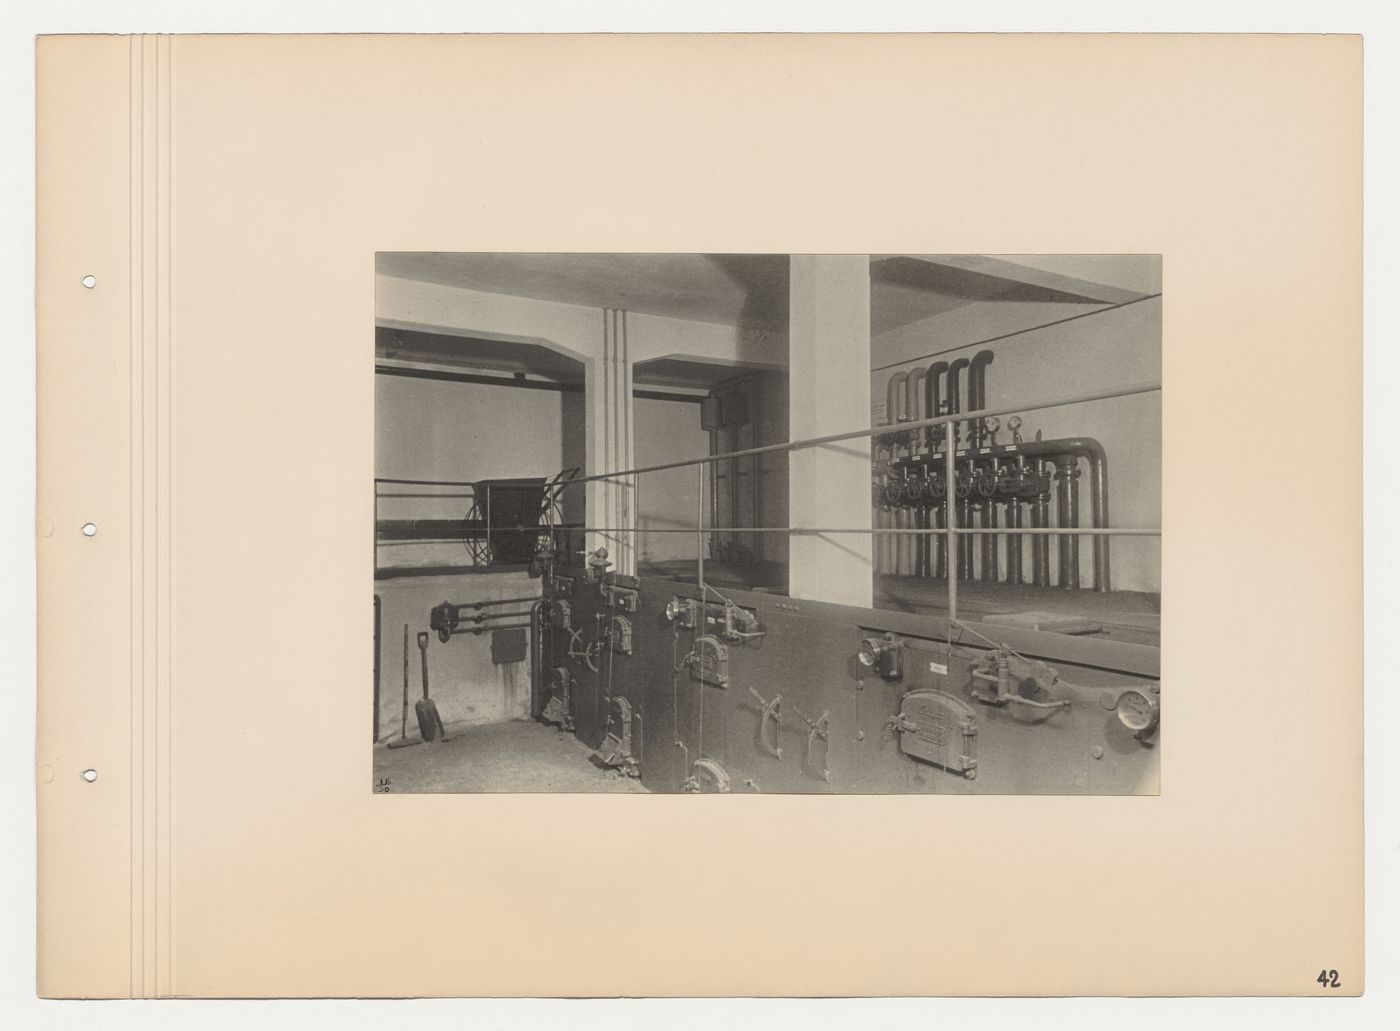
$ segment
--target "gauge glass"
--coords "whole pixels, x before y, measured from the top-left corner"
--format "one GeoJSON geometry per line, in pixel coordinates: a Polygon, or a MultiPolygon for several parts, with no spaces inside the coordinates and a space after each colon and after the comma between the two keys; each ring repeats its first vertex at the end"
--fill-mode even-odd
{"type": "Polygon", "coordinates": [[[867,667],[874,667],[882,651],[881,644],[868,638],[862,640],[858,648],[858,662],[867,667]]]}
{"type": "Polygon", "coordinates": [[[1144,694],[1136,690],[1129,690],[1120,695],[1116,709],[1120,722],[1131,731],[1140,732],[1147,730],[1155,723],[1157,717],[1156,704],[1144,694]]]}

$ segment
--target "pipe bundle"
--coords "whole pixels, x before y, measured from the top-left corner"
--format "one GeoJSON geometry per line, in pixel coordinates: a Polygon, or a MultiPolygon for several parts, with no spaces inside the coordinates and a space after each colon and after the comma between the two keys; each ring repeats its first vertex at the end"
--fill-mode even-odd
{"type": "MultiPolygon", "coordinates": [[[[892,429],[881,437],[873,489],[877,528],[946,528],[951,504],[958,528],[1023,529],[1027,513],[1031,529],[1079,528],[1081,462],[1087,467],[1090,516],[1094,528],[1108,527],[1108,478],[1106,453],[1098,441],[1087,437],[1023,441],[1019,416],[1007,420],[1014,440],[998,443],[999,419],[974,417],[912,432],[897,430],[899,423],[964,412],[962,373],[966,371],[966,412],[986,409],[986,375],[995,353],[985,349],[972,356],[892,375],[886,386],[886,425],[892,429]],[[946,482],[946,447],[954,447],[955,475],[952,485],[946,482]]],[[[1025,535],[989,533],[957,536],[953,555],[948,552],[946,535],[883,534],[876,552],[879,572],[941,578],[951,574],[961,579],[1051,586],[1050,539],[1054,535],[1058,552],[1058,587],[1080,588],[1079,536],[1031,534],[1029,582],[1023,561],[1025,535]],[[1004,539],[1005,571],[998,563],[1004,539]]],[[[1110,590],[1109,536],[1093,537],[1091,564],[1094,591],[1110,590]]]]}

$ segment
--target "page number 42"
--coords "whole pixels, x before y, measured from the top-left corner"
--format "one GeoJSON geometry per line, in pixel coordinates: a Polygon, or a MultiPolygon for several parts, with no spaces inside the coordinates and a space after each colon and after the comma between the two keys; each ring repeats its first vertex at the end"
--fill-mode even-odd
{"type": "Polygon", "coordinates": [[[1316,982],[1326,988],[1339,988],[1341,985],[1337,971],[1324,969],[1317,975],[1316,982]]]}

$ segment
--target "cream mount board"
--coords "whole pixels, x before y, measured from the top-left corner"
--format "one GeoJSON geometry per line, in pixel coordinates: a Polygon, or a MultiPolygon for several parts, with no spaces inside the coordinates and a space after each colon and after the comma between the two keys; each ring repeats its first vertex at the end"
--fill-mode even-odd
{"type": "Polygon", "coordinates": [[[1361,41],[1338,36],[309,36],[45,37],[38,42],[39,716],[39,994],[59,997],[591,995],[1354,995],[1362,990],[1360,465],[1361,41]],[[369,678],[375,254],[388,251],[1163,255],[1163,680],[1175,685],[1159,795],[1150,797],[374,796],[361,687],[369,678]],[[1219,441],[1282,445],[1312,485],[1272,510],[1273,468],[1221,459],[1219,441]],[[1287,425],[1301,396],[1324,434],[1287,425]]]}

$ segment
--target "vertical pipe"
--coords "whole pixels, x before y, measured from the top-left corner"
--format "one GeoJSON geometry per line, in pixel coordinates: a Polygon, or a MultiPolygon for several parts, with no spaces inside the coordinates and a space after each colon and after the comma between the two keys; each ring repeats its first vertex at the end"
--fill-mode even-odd
{"type": "MultiPolygon", "coordinates": [[[[905,416],[913,422],[922,419],[926,414],[924,409],[925,393],[924,385],[926,370],[922,367],[917,367],[908,373],[906,384],[905,416]]],[[[910,537],[907,549],[909,557],[909,574],[916,576],[925,575],[927,537],[921,534],[910,537]]],[[[906,504],[908,508],[907,522],[910,528],[920,529],[924,526],[922,508],[918,502],[909,497],[908,489],[910,485],[906,483],[906,504]]],[[[909,446],[909,453],[911,458],[922,450],[922,444],[926,436],[926,429],[911,431],[909,446]]]]}
{"type": "MultiPolygon", "coordinates": [[[[908,374],[906,382],[906,393],[905,412],[907,420],[914,421],[921,420],[925,416],[924,407],[925,390],[924,385],[926,371],[921,367],[917,367],[908,374]]],[[[910,448],[911,454],[917,452],[927,433],[927,429],[919,429],[911,432],[910,448]]]]}
{"type": "MultiPolygon", "coordinates": [[[[1034,583],[1039,586],[1051,586],[1050,565],[1050,542],[1048,536],[1042,534],[1033,537],[1033,575],[1034,583]]],[[[1048,489],[1038,493],[1034,503],[1033,514],[1033,523],[1035,527],[1046,529],[1050,527],[1050,501],[1048,489]]],[[[1038,485],[1045,475],[1043,460],[1037,458],[1035,463],[1038,485]]]]}
{"type": "MultiPolygon", "coordinates": [[[[634,431],[634,403],[632,387],[632,374],[628,339],[626,310],[619,310],[621,353],[619,368],[621,384],[620,399],[622,410],[622,433],[623,469],[635,468],[634,431]]],[[[622,486],[625,512],[622,572],[626,575],[636,575],[636,548],[635,529],[638,518],[634,477],[629,478],[622,486]]]]}
{"type": "Polygon", "coordinates": [[[697,505],[697,586],[701,588],[701,598],[702,604],[704,599],[703,585],[704,581],[704,533],[705,465],[715,463],[707,463],[697,466],[697,488],[698,492],[697,505]]]}
{"type": "MultiPolygon", "coordinates": [[[[715,527],[719,524],[718,501],[718,488],[719,462],[710,462],[708,466],[708,477],[710,481],[710,525],[715,527]]],[[[720,453],[718,428],[713,428],[709,431],[710,441],[710,455],[714,456],[720,453]]],[[[713,397],[719,397],[712,389],[709,396],[713,397]]],[[[722,400],[720,404],[722,411],[722,400]]]]}
{"type": "MultiPolygon", "coordinates": [[[[886,424],[893,428],[900,422],[904,421],[907,417],[904,407],[905,398],[905,385],[907,381],[907,372],[898,372],[893,374],[887,384],[886,415],[886,424]]],[[[897,458],[898,446],[892,434],[891,451],[891,459],[897,458]]]]}
{"type": "MultiPolygon", "coordinates": [[[[894,570],[892,549],[894,540],[893,536],[887,533],[883,535],[880,544],[880,552],[882,571],[886,574],[892,574],[894,570]]],[[[880,522],[881,526],[887,529],[893,528],[893,521],[892,512],[882,505],[879,511],[880,522]]]]}
{"type": "MultiPolygon", "coordinates": [[[[1107,459],[1101,447],[1089,450],[1091,508],[1093,527],[1106,529],[1109,525],[1109,503],[1107,459]]],[[[1111,538],[1107,535],[1096,535],[1094,539],[1094,591],[1107,592],[1111,590],[1110,553],[1111,538]]]]}
{"type": "MultiPolygon", "coordinates": [[[[936,553],[935,568],[933,575],[937,578],[942,578],[948,576],[947,567],[946,535],[939,534],[934,536],[936,553]]],[[[937,527],[941,529],[946,528],[947,522],[947,503],[946,498],[935,506],[934,513],[937,527]]]]}
{"type": "Polygon", "coordinates": [[[872,573],[877,576],[883,573],[882,541],[884,536],[880,531],[883,527],[882,515],[880,507],[876,500],[876,489],[872,482],[872,527],[874,532],[872,539],[872,573]]]}
{"type": "Polygon", "coordinates": [[[975,410],[981,410],[986,408],[986,369],[994,360],[994,353],[988,349],[984,349],[973,356],[970,364],[975,373],[976,380],[975,410]]]}
{"type": "MultiPolygon", "coordinates": [[[[949,365],[946,377],[948,414],[956,414],[962,411],[960,387],[960,373],[970,364],[967,358],[958,358],[949,365]]],[[[955,421],[948,424],[947,439],[955,449],[960,439],[959,423],[955,421]]]]}
{"type": "MultiPolygon", "coordinates": [[[[1044,535],[1034,534],[1031,538],[1031,560],[1032,582],[1035,586],[1043,586],[1044,582],[1042,578],[1042,558],[1045,542],[1044,535]]],[[[1037,496],[1030,504],[1030,521],[1032,529],[1042,529],[1041,496],[1037,496]]]]}
{"type": "MultiPolygon", "coordinates": [[[[1019,584],[1023,583],[1022,570],[1022,538],[1020,534],[1013,533],[1006,536],[1006,579],[1008,584],[1019,584]]],[[[1017,530],[1021,529],[1021,507],[1019,499],[1011,498],[1006,503],[1006,526],[1010,529],[1017,530]]]]}
{"type": "MultiPolygon", "coordinates": [[[[902,533],[896,536],[897,560],[897,574],[902,575],[908,575],[910,562],[910,536],[902,533]]],[[[902,530],[910,528],[910,513],[907,507],[901,505],[896,510],[897,517],[896,522],[897,527],[902,530]]]]}
{"type": "MultiPolygon", "coordinates": [[[[999,577],[997,545],[998,535],[985,533],[982,537],[982,564],[981,579],[985,582],[999,582],[999,577]]],[[[982,504],[982,524],[984,529],[994,529],[998,526],[997,503],[989,496],[982,504]]]]}
{"type": "MultiPolygon", "coordinates": [[[[930,574],[930,537],[927,533],[918,535],[918,562],[917,575],[927,578],[930,574]]],[[[920,529],[928,529],[930,525],[930,509],[925,505],[921,504],[916,511],[918,525],[920,529]]]]}
{"type": "MultiPolygon", "coordinates": [[[[974,551],[974,536],[965,532],[958,535],[959,549],[959,578],[970,581],[974,579],[975,574],[974,551]]],[[[968,499],[963,499],[958,502],[958,526],[965,528],[971,528],[973,520],[973,502],[968,499]]]]}
{"type": "MultiPolygon", "coordinates": [[[[992,363],[994,356],[993,351],[984,349],[975,354],[969,364],[968,400],[967,409],[970,413],[986,408],[985,389],[986,367],[992,363]]],[[[985,436],[983,422],[980,417],[969,422],[972,447],[982,447],[985,436]]]]}
{"type": "MultiPolygon", "coordinates": [[[[729,534],[729,558],[734,558],[739,545],[739,508],[743,507],[741,494],[739,494],[739,463],[743,459],[731,458],[728,463],[729,467],[729,530],[734,531],[729,534]]],[[[739,437],[739,427],[735,426],[729,435],[729,450],[738,451],[741,444],[739,437]]]]}
{"type": "MultiPolygon", "coordinates": [[[[953,446],[947,446],[944,451],[945,461],[945,473],[947,481],[947,493],[948,531],[947,538],[950,543],[954,540],[958,524],[957,514],[954,510],[955,456],[953,446]]],[[[949,631],[947,637],[950,651],[953,638],[950,625],[957,619],[957,577],[949,574],[947,581],[949,631]]]]}
{"type": "MultiPolygon", "coordinates": [[[[1080,524],[1078,498],[1079,500],[1079,482],[1080,472],[1077,459],[1071,468],[1068,491],[1069,503],[1069,526],[1078,528],[1080,524]]],[[[1076,535],[1069,535],[1069,557],[1071,578],[1069,586],[1073,589],[1080,589],[1080,538],[1076,535]]]]}
{"type": "Polygon", "coordinates": [[[541,696],[542,692],[540,674],[542,643],[542,628],[543,624],[542,613],[545,602],[543,598],[533,603],[530,610],[529,663],[530,691],[530,714],[532,719],[538,719],[542,711],[541,696]]]}
{"type": "MultiPolygon", "coordinates": [[[[959,575],[964,580],[973,580],[977,573],[976,558],[976,545],[972,534],[960,534],[958,538],[959,563],[960,569],[959,575]]],[[[972,499],[966,497],[958,502],[958,525],[968,531],[972,526],[973,506],[972,499]]]]}
{"type": "MultiPolygon", "coordinates": [[[[931,364],[927,368],[924,382],[925,416],[931,418],[941,415],[943,404],[940,388],[941,379],[948,369],[948,363],[939,361],[931,364]]],[[[931,449],[939,445],[941,436],[945,430],[943,426],[929,428],[925,434],[931,449]]]]}
{"type": "MultiPolygon", "coordinates": [[[[1057,492],[1056,524],[1061,529],[1078,527],[1077,496],[1078,456],[1061,454],[1055,457],[1057,492]]],[[[1077,589],[1079,585],[1078,554],[1078,538],[1071,534],[1060,534],[1059,539],[1059,587],[1069,589],[1077,589]]]]}
{"type": "MultiPolygon", "coordinates": [[[[1063,456],[1057,456],[1054,460],[1056,483],[1056,505],[1055,516],[1056,526],[1062,529],[1068,526],[1067,520],[1069,504],[1067,459],[1063,456]]],[[[1069,587],[1069,537],[1066,533],[1055,536],[1058,553],[1058,587],[1065,588],[1069,587]]]]}

